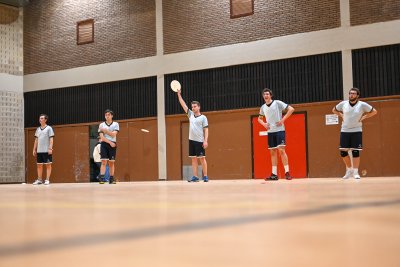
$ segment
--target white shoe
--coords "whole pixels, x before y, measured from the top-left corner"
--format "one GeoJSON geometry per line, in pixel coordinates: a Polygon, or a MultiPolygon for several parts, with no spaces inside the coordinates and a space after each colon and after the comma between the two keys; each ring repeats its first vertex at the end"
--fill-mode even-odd
{"type": "Polygon", "coordinates": [[[341,178],[346,179],[348,179],[352,177],[353,175],[353,173],[351,169],[349,169],[345,172],[347,173],[341,178]]]}
{"type": "Polygon", "coordinates": [[[33,181],[33,185],[38,185],[43,184],[42,180],[38,179],[36,179],[34,183],[33,181]]]}
{"type": "Polygon", "coordinates": [[[49,185],[50,184],[49,180],[46,179],[44,183],[44,185],[49,185]]]}
{"type": "Polygon", "coordinates": [[[361,179],[360,175],[357,173],[354,174],[354,179],[361,179]]]}

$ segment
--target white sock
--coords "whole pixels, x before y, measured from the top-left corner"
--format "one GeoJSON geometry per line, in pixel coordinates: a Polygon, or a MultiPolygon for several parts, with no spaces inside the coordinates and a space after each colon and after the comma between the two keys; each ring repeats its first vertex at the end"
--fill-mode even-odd
{"type": "Polygon", "coordinates": [[[346,172],[351,171],[352,171],[352,167],[347,167],[346,165],[346,172]]]}
{"type": "Polygon", "coordinates": [[[288,172],[289,172],[289,165],[284,165],[285,173],[288,172]]]}
{"type": "Polygon", "coordinates": [[[277,166],[272,166],[272,172],[273,174],[277,174],[277,166]]]}
{"type": "Polygon", "coordinates": [[[358,168],[354,168],[353,171],[354,174],[358,174],[358,168]]]}

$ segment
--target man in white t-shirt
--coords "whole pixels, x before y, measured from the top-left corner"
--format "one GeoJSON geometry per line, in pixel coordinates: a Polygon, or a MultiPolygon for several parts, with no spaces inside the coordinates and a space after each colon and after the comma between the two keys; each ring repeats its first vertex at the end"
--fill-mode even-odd
{"type": "Polygon", "coordinates": [[[106,171],[106,166],[108,162],[110,173],[109,184],[116,184],[116,181],[114,177],[115,163],[117,146],[116,137],[119,131],[119,126],[118,122],[113,121],[114,112],[108,109],[104,111],[106,121],[101,123],[98,130],[101,140],[101,152],[100,150],[102,164],[100,170],[100,175],[99,184],[105,184],[104,176],[106,171]]]}
{"type": "Polygon", "coordinates": [[[35,140],[33,150],[33,156],[36,157],[37,163],[37,172],[38,176],[33,185],[38,185],[42,184],[49,185],[50,183],[50,177],[52,169],[52,160],[53,148],[54,132],[51,126],[47,125],[48,116],[45,114],[41,114],[39,118],[40,125],[37,129],[35,133],[35,140]],[[43,172],[43,165],[46,165],[46,178],[44,183],[42,178],[43,172]]]}
{"type": "Polygon", "coordinates": [[[365,102],[359,100],[360,94],[360,90],[357,88],[351,88],[349,91],[349,99],[341,102],[333,108],[332,112],[342,118],[342,122],[340,138],[340,154],[346,166],[346,173],[343,179],[347,179],[351,177],[357,179],[361,178],[358,172],[360,161],[360,152],[362,149],[362,121],[377,114],[377,110],[365,102]],[[350,151],[352,154],[352,163],[349,155],[350,151]]]}
{"type": "Polygon", "coordinates": [[[199,178],[197,177],[198,171],[198,159],[200,160],[202,168],[203,174],[202,180],[205,182],[209,182],[207,171],[207,163],[206,159],[205,150],[208,146],[208,121],[206,116],[200,113],[200,103],[197,101],[191,101],[191,111],[187,106],[181,95],[181,90],[178,90],[177,95],[178,95],[178,99],[183,109],[187,115],[189,119],[190,126],[189,127],[189,156],[192,160],[193,177],[187,181],[190,182],[199,182],[199,178]]]}
{"type": "Polygon", "coordinates": [[[284,122],[290,117],[294,110],[294,108],[287,104],[279,100],[272,100],[273,94],[271,90],[266,87],[262,92],[262,94],[265,104],[261,106],[259,114],[258,122],[267,129],[268,135],[268,147],[270,151],[271,156],[272,170],[272,175],[264,180],[277,180],[280,178],[277,176],[278,154],[278,150],[285,170],[285,178],[290,181],[292,178],[289,172],[289,168],[288,157],[285,151],[286,142],[285,137],[285,131],[284,122]],[[285,116],[281,117],[283,112],[286,112],[285,116]],[[265,116],[266,122],[262,121],[265,116]]]}

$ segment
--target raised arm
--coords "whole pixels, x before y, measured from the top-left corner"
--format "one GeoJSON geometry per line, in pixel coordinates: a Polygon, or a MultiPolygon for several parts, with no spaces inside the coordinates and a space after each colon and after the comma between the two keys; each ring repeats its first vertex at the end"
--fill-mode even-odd
{"type": "Polygon", "coordinates": [[[186,104],[181,95],[181,90],[178,90],[177,93],[179,102],[183,109],[186,114],[188,112],[188,108],[186,104]]]}

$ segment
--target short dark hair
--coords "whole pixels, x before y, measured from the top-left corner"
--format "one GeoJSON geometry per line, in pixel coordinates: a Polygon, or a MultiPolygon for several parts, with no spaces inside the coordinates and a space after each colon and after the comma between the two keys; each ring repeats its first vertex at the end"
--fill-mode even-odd
{"type": "Polygon", "coordinates": [[[192,101],[191,103],[192,105],[195,104],[199,106],[200,107],[201,107],[200,102],[196,101],[192,101]]]}
{"type": "Polygon", "coordinates": [[[39,118],[43,116],[47,121],[48,119],[48,115],[44,114],[40,114],[39,118]]]}
{"type": "Polygon", "coordinates": [[[267,88],[265,88],[264,90],[263,88],[262,94],[263,96],[265,92],[269,92],[270,95],[273,96],[272,90],[267,88]]]}
{"type": "Polygon", "coordinates": [[[104,112],[104,114],[109,113],[112,115],[114,115],[114,112],[112,110],[108,109],[107,108],[104,112]]]}
{"type": "Polygon", "coordinates": [[[355,88],[352,88],[348,91],[350,92],[351,91],[355,91],[359,97],[360,95],[360,90],[359,89],[354,87],[355,88]]]}

